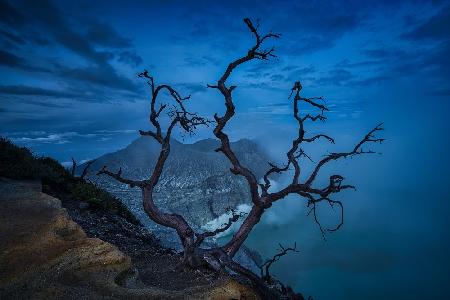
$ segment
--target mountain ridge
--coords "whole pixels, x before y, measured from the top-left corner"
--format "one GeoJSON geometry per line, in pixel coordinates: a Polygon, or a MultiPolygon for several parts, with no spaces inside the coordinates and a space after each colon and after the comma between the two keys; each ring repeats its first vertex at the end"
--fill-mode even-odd
{"type": "MultiPolygon", "coordinates": [[[[213,151],[221,145],[217,139],[204,139],[191,144],[184,144],[174,139],[171,143],[171,151],[158,184],[155,189],[154,198],[157,206],[168,212],[181,214],[194,228],[199,229],[205,224],[226,212],[227,207],[235,208],[241,204],[250,204],[250,195],[248,185],[243,177],[234,175],[230,171],[231,164],[223,154],[213,151]]],[[[115,152],[101,156],[92,164],[86,178],[90,180],[122,200],[125,205],[132,211],[143,224],[150,228],[165,245],[175,249],[179,248],[179,241],[173,230],[159,226],[148,218],[142,207],[142,199],[140,189],[136,188],[132,189],[107,176],[96,176],[97,171],[105,165],[111,172],[116,172],[121,168],[123,177],[138,180],[147,179],[150,175],[160,150],[160,145],[150,137],[140,137],[132,142],[126,147],[115,152]]],[[[229,143],[243,165],[252,170],[257,178],[261,178],[266,171],[266,167],[271,158],[254,142],[248,139],[243,139],[229,143]]],[[[78,174],[84,169],[85,164],[81,164],[77,169],[78,174]]]]}

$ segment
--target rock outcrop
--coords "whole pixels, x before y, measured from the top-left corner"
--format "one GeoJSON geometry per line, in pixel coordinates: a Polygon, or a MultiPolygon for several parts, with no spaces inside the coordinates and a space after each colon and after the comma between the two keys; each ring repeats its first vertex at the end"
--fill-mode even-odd
{"type": "Polygon", "coordinates": [[[7,299],[257,299],[255,293],[250,289],[229,278],[213,286],[200,286],[176,291],[145,285],[130,275],[133,269],[132,260],[113,245],[96,238],[89,238],[78,224],[72,221],[59,200],[41,192],[41,184],[37,181],[16,181],[0,179],[0,299],[7,299]]]}

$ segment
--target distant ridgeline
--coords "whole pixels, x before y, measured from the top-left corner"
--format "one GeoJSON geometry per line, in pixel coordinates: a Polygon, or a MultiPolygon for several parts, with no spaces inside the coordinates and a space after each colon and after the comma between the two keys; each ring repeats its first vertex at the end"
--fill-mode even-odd
{"type": "MultiPolygon", "coordinates": [[[[244,179],[231,173],[229,169],[230,164],[223,154],[214,151],[219,145],[218,140],[207,139],[191,144],[183,144],[175,140],[171,141],[171,151],[155,193],[156,204],[165,211],[177,213],[183,215],[189,223],[198,228],[225,213],[228,207],[235,208],[250,201],[249,188],[244,179]]],[[[86,177],[122,200],[143,224],[150,227],[163,243],[172,248],[177,248],[178,238],[168,228],[164,228],[152,222],[144,212],[142,206],[142,197],[139,188],[131,189],[125,185],[114,180],[107,176],[97,176],[96,174],[103,166],[107,166],[109,170],[115,172],[121,168],[123,177],[133,179],[148,179],[159,154],[160,146],[157,142],[148,137],[140,137],[125,148],[116,152],[99,157],[90,167],[86,177]]],[[[230,144],[242,164],[251,169],[258,178],[262,177],[267,170],[269,157],[259,149],[257,145],[248,139],[243,139],[230,144]]],[[[86,165],[82,164],[76,169],[80,174],[86,165]]]]}

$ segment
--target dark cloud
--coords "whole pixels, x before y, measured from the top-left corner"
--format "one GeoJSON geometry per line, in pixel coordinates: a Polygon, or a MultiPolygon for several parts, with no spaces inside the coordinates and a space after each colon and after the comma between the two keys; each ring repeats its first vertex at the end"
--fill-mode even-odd
{"type": "MultiPolygon", "coordinates": [[[[279,48],[279,53],[297,55],[308,53],[332,47],[345,33],[350,32],[362,24],[367,13],[382,6],[375,3],[371,5],[360,5],[359,2],[349,1],[334,2],[330,1],[311,2],[305,1],[287,1],[265,2],[262,6],[260,1],[228,1],[226,6],[209,3],[185,6],[180,5],[183,12],[181,16],[189,24],[190,32],[189,37],[178,35],[174,36],[174,41],[188,43],[192,43],[192,38],[217,45],[229,46],[223,49],[233,49],[236,45],[223,43],[232,40],[231,32],[239,32],[246,29],[242,25],[242,17],[250,17],[257,25],[259,18],[264,26],[259,29],[266,32],[272,29],[283,35],[283,44],[279,48]],[[296,41],[291,43],[288,41],[296,41]]],[[[183,28],[181,32],[187,30],[183,28]]]]}
{"type": "Polygon", "coordinates": [[[405,38],[413,40],[422,40],[426,39],[431,40],[443,40],[450,39],[450,5],[446,5],[448,6],[443,7],[439,12],[431,17],[426,21],[411,31],[402,35],[405,38]]]}
{"type": "Polygon", "coordinates": [[[315,35],[313,36],[308,36],[300,38],[295,40],[295,42],[287,43],[285,47],[283,44],[280,48],[280,52],[284,54],[296,56],[313,53],[319,50],[330,48],[334,46],[334,40],[326,36],[319,36],[315,35]]]}
{"type": "MultiPolygon", "coordinates": [[[[302,1],[294,4],[292,9],[288,11],[292,17],[296,16],[294,23],[309,32],[313,32],[322,36],[329,35],[340,35],[355,28],[362,20],[366,7],[358,6],[357,4],[345,1],[341,2],[307,2],[302,1]]],[[[285,20],[286,23],[289,20],[285,20]]]]}
{"type": "Polygon", "coordinates": [[[360,86],[358,87],[365,86],[371,86],[375,84],[379,84],[387,80],[392,79],[392,76],[386,75],[374,75],[366,78],[362,78],[350,81],[348,85],[351,86],[360,86]]]}
{"type": "Polygon", "coordinates": [[[4,30],[0,30],[0,35],[2,38],[2,40],[7,40],[15,44],[22,45],[23,45],[27,42],[22,37],[12,32],[9,32],[4,30]]]}
{"type": "Polygon", "coordinates": [[[363,85],[381,81],[400,76],[404,77],[419,76],[423,76],[431,86],[436,85],[435,90],[440,90],[447,88],[450,77],[450,41],[450,4],[440,8],[438,12],[430,16],[428,19],[424,20],[408,15],[407,19],[409,26],[414,28],[400,35],[404,41],[409,42],[409,47],[402,48],[394,47],[390,47],[371,48],[361,51],[369,60],[355,63],[347,62],[341,62],[339,66],[345,68],[365,66],[370,66],[377,67],[379,72],[370,79],[356,82],[354,83],[363,85]]]}
{"type": "MultiPolygon", "coordinates": [[[[26,1],[18,8],[22,9],[21,15],[26,15],[28,21],[26,25],[22,25],[21,38],[28,37],[27,41],[40,45],[47,44],[48,38],[54,40],[57,46],[65,48],[85,59],[88,64],[82,67],[67,63],[60,59],[52,59],[57,61],[51,70],[45,70],[26,62],[16,54],[9,53],[4,51],[0,52],[0,63],[10,67],[23,69],[29,71],[45,71],[50,72],[66,81],[76,80],[116,89],[122,89],[134,92],[139,89],[132,81],[121,74],[111,65],[110,61],[115,58],[120,62],[130,65],[134,67],[142,63],[142,59],[131,47],[131,41],[119,35],[111,25],[98,21],[92,22],[87,25],[88,29],[87,33],[81,32],[82,20],[75,17],[70,19],[64,18],[64,13],[50,1],[42,1],[38,3],[34,1],[26,1]],[[109,51],[95,49],[98,46],[114,48],[109,51]],[[40,34],[36,35],[34,30],[40,30],[40,34]]],[[[20,41],[16,37],[16,42],[20,41]]]]}
{"type": "Polygon", "coordinates": [[[393,77],[393,74],[383,73],[379,74],[375,73],[371,73],[368,75],[356,75],[359,73],[354,73],[346,69],[338,67],[331,70],[325,75],[313,80],[313,82],[317,85],[342,86],[355,87],[362,87],[369,86],[380,83],[393,77]]]}
{"type": "Polygon", "coordinates": [[[246,68],[246,72],[251,73],[260,73],[261,71],[268,70],[270,67],[270,65],[263,61],[258,61],[254,63],[246,68]]]}
{"type": "Polygon", "coordinates": [[[22,59],[16,55],[3,50],[0,50],[0,64],[7,66],[12,67],[20,66],[22,63],[21,64],[22,59]]]}
{"type": "Polygon", "coordinates": [[[68,108],[68,107],[73,105],[73,103],[57,103],[48,101],[48,98],[43,98],[43,100],[35,100],[27,99],[25,104],[32,105],[44,108],[50,108],[63,109],[68,108]]]}
{"type": "Polygon", "coordinates": [[[205,66],[208,62],[205,60],[201,58],[197,57],[193,57],[189,56],[184,58],[184,63],[185,61],[186,65],[195,67],[200,66],[205,66]]]}
{"type": "Polygon", "coordinates": [[[285,79],[285,76],[281,74],[274,74],[270,76],[270,80],[275,81],[280,81],[285,79]]]}
{"type": "Polygon", "coordinates": [[[286,77],[286,80],[294,82],[293,81],[303,80],[308,76],[315,72],[315,68],[312,66],[308,66],[310,67],[297,68],[291,69],[291,70],[286,77]]]}
{"type": "Polygon", "coordinates": [[[39,33],[32,31],[26,36],[24,38],[39,46],[46,46],[51,44],[51,42],[46,38],[41,36],[39,33]]]}
{"type": "Polygon", "coordinates": [[[400,70],[406,72],[420,72],[426,75],[428,80],[432,80],[438,86],[434,89],[441,91],[449,88],[450,73],[450,4],[443,7],[435,14],[417,26],[412,30],[403,34],[402,38],[418,43],[419,46],[425,45],[430,46],[425,49],[416,52],[408,59],[399,56],[396,65],[396,70],[400,70]],[[436,43],[429,45],[429,41],[433,41],[436,43]]]}
{"type": "Polygon", "coordinates": [[[32,20],[56,41],[66,48],[93,63],[98,64],[103,64],[107,63],[108,56],[103,52],[96,51],[90,43],[79,33],[71,29],[71,28],[66,19],[64,19],[62,13],[54,4],[49,1],[40,1],[39,3],[34,1],[27,1],[24,7],[28,13],[31,20],[32,20]]]}
{"type": "Polygon", "coordinates": [[[442,89],[438,90],[432,91],[427,94],[431,95],[436,96],[441,96],[446,97],[450,96],[450,89],[442,89]]]}
{"type": "Polygon", "coordinates": [[[290,105],[290,103],[283,103],[279,102],[281,103],[273,103],[265,105],[265,107],[285,107],[290,105]]]}
{"type": "Polygon", "coordinates": [[[372,49],[367,49],[363,51],[363,52],[367,57],[375,59],[396,58],[400,56],[403,56],[407,54],[406,51],[400,49],[390,48],[374,48],[372,49]]]}
{"type": "Polygon", "coordinates": [[[0,65],[1,65],[13,68],[20,69],[27,71],[38,72],[50,72],[49,69],[41,67],[31,65],[31,64],[27,62],[27,60],[14,54],[0,49],[0,65]]]}
{"type": "Polygon", "coordinates": [[[94,44],[105,47],[118,48],[126,48],[131,47],[131,40],[128,38],[122,37],[110,24],[98,22],[93,22],[89,27],[88,31],[85,37],[94,44]]]}
{"type": "Polygon", "coordinates": [[[187,90],[188,93],[191,94],[196,93],[203,92],[207,91],[207,87],[206,84],[194,83],[180,83],[175,85],[187,90]]]}
{"type": "Polygon", "coordinates": [[[0,86],[0,93],[3,94],[15,95],[32,96],[41,96],[61,98],[72,98],[79,95],[70,92],[39,88],[40,87],[35,87],[23,85],[10,85],[8,86],[0,86]]]}
{"type": "Polygon", "coordinates": [[[210,29],[208,29],[208,25],[206,21],[205,20],[201,20],[193,24],[193,28],[194,27],[190,34],[192,36],[200,37],[204,38],[208,37],[212,33],[210,29]]]}
{"type": "Polygon", "coordinates": [[[221,63],[221,61],[220,60],[216,58],[211,56],[203,55],[199,57],[195,56],[195,53],[184,58],[184,61],[187,65],[195,67],[197,66],[216,65],[221,63]]]}
{"type": "Polygon", "coordinates": [[[447,82],[447,85],[450,78],[450,38],[449,40],[438,44],[434,49],[427,51],[427,53],[422,56],[420,62],[421,67],[427,72],[434,76],[447,82]]]}
{"type": "Polygon", "coordinates": [[[335,64],[335,67],[340,68],[357,68],[366,67],[379,66],[386,63],[386,60],[365,60],[354,62],[348,59],[345,59],[335,64]]]}
{"type": "Polygon", "coordinates": [[[281,71],[285,72],[287,71],[291,71],[298,68],[298,66],[292,65],[288,65],[290,66],[286,66],[281,69],[281,71]]]}
{"type": "Polygon", "coordinates": [[[58,89],[52,89],[37,87],[26,85],[8,85],[0,86],[0,94],[3,95],[2,100],[6,103],[8,102],[16,104],[18,103],[31,104],[46,107],[67,107],[70,103],[81,102],[107,102],[119,98],[122,100],[130,100],[137,95],[135,95],[119,92],[111,94],[108,89],[97,89],[89,88],[84,83],[82,87],[77,87],[71,86],[58,89]],[[55,99],[63,99],[68,100],[63,103],[55,103],[55,99]]]}
{"type": "Polygon", "coordinates": [[[113,89],[126,90],[134,93],[135,92],[139,91],[139,87],[131,80],[125,77],[119,75],[115,69],[108,64],[95,66],[95,65],[84,67],[76,67],[74,68],[66,66],[58,66],[56,73],[64,78],[69,79],[73,79],[110,88],[113,89]]]}
{"type": "Polygon", "coordinates": [[[290,8],[284,9],[282,13],[276,16],[278,18],[275,23],[281,32],[286,35],[288,42],[280,47],[280,53],[285,53],[291,55],[297,55],[310,54],[320,50],[332,48],[339,39],[345,34],[352,31],[359,26],[363,21],[367,8],[356,4],[345,1],[339,2],[312,2],[302,1],[300,2],[294,2],[290,8]]]}
{"type": "Polygon", "coordinates": [[[21,25],[25,23],[25,17],[13,6],[7,1],[4,0],[0,0],[0,22],[15,26],[21,25]]]}
{"type": "Polygon", "coordinates": [[[122,51],[118,53],[118,61],[130,65],[134,67],[136,67],[142,64],[143,62],[143,60],[136,52],[132,51],[122,51]]]}
{"type": "Polygon", "coordinates": [[[349,71],[345,69],[341,69],[337,68],[339,69],[333,69],[329,71],[327,75],[320,77],[317,81],[318,84],[331,85],[341,86],[346,84],[352,80],[356,77],[349,71]]]}

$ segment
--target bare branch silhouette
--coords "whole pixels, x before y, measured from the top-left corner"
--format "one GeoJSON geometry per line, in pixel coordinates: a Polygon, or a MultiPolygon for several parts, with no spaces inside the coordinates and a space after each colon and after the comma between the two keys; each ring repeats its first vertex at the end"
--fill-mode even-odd
{"type": "Polygon", "coordinates": [[[266,281],[270,281],[271,277],[269,270],[273,263],[274,263],[284,256],[290,252],[299,252],[297,249],[297,245],[295,242],[293,247],[289,247],[285,248],[280,242],[279,247],[280,247],[279,252],[259,266],[261,270],[261,278],[262,278],[266,281]]]}
{"type": "MultiPolygon", "coordinates": [[[[84,167],[82,172],[79,178],[83,180],[84,180],[86,175],[87,175],[88,170],[90,167],[96,160],[92,160],[87,162],[85,167],[84,167]]],[[[75,176],[77,165],[77,164],[74,158],[72,156],[72,164],[71,173],[72,177],[77,177],[75,176]]]]}
{"type": "Polygon", "coordinates": [[[122,177],[122,172],[121,168],[119,169],[117,173],[115,173],[108,171],[106,166],[102,166],[104,167],[96,174],[99,175],[105,174],[107,175],[122,183],[126,184],[133,188],[134,187],[143,187],[145,183],[144,181],[138,181],[127,179],[122,177]]]}
{"type": "MultiPolygon", "coordinates": [[[[249,18],[245,18],[244,23],[255,38],[255,43],[245,54],[229,63],[216,83],[207,85],[210,89],[218,90],[223,97],[225,108],[223,115],[215,114],[213,122],[187,110],[185,103],[191,100],[191,96],[182,97],[171,85],[156,85],[153,77],[146,69],[137,76],[145,79],[150,87],[150,103],[149,122],[153,128],[149,130],[139,130],[140,135],[154,138],[161,146],[159,156],[147,180],[132,180],[122,177],[121,169],[116,173],[110,172],[104,166],[97,175],[106,175],[132,187],[139,187],[142,191],[144,209],[149,218],[161,225],[175,229],[183,246],[183,263],[187,266],[195,268],[204,261],[214,268],[228,269],[249,279],[265,299],[277,298],[259,276],[235,262],[233,258],[262,216],[273,204],[289,195],[296,195],[305,201],[324,238],[326,232],[337,231],[344,223],[344,209],[341,201],[330,199],[333,195],[348,189],[355,189],[353,185],[343,184],[344,177],[338,174],[330,176],[328,185],[321,188],[312,186],[322,167],[332,161],[357,155],[376,152],[369,150],[363,150],[363,146],[370,143],[381,143],[385,140],[374,135],[382,129],[381,124],[372,129],[350,152],[330,153],[318,162],[309,176],[303,176],[302,156],[314,164],[314,161],[302,148],[305,143],[312,143],[322,140],[335,144],[335,139],[326,134],[306,135],[305,123],[327,120],[324,114],[329,110],[321,97],[301,97],[302,86],[300,81],[296,81],[291,89],[288,99],[292,101],[293,115],[298,127],[297,135],[292,141],[292,145],[286,154],[287,161],[280,166],[274,163],[269,163],[269,168],[260,182],[253,172],[241,163],[230,145],[229,137],[225,131],[226,126],[235,114],[235,104],[233,98],[233,92],[237,86],[228,84],[229,77],[240,65],[255,60],[266,60],[275,57],[274,47],[262,48],[267,41],[279,38],[280,34],[272,33],[260,34],[258,23],[256,27],[249,18]],[[230,170],[233,174],[244,178],[248,186],[252,207],[247,215],[237,214],[234,210],[228,221],[217,229],[200,233],[196,232],[180,214],[163,212],[154,202],[153,193],[170,153],[170,142],[173,129],[178,126],[186,134],[193,135],[199,126],[208,126],[214,122],[213,134],[220,141],[220,145],[215,151],[223,154],[231,164],[230,170]],[[337,206],[340,210],[340,219],[338,224],[331,228],[323,228],[316,212],[317,203],[326,202],[333,208],[337,206]],[[244,220],[230,240],[224,245],[205,249],[201,247],[206,238],[215,236],[229,229],[241,216],[244,220]],[[292,178],[287,185],[276,191],[272,191],[270,177],[275,174],[292,172],[292,178]],[[167,92],[175,104],[171,106],[167,103],[156,104],[161,92],[167,92]],[[300,104],[319,110],[317,114],[301,114],[300,104]],[[160,123],[160,117],[164,112],[170,120],[164,133],[160,123]],[[307,178],[302,183],[301,178],[307,178]]],[[[266,277],[270,277],[269,270],[270,266],[281,257],[289,252],[296,252],[296,245],[287,249],[280,244],[281,252],[263,264],[266,277]]],[[[290,288],[283,286],[284,292],[291,299],[298,297],[290,288]]]]}
{"type": "Polygon", "coordinates": [[[201,245],[205,238],[216,236],[217,234],[222,233],[226,231],[236,222],[242,217],[246,215],[247,214],[242,212],[238,214],[237,214],[235,210],[236,209],[230,208],[232,215],[228,220],[226,223],[222,224],[222,226],[218,228],[213,231],[207,231],[200,233],[196,233],[196,237],[197,237],[196,243],[197,245],[201,245]]]}
{"type": "Polygon", "coordinates": [[[94,159],[95,160],[91,160],[86,163],[86,165],[83,170],[81,175],[80,176],[81,179],[84,179],[87,174],[88,170],[90,167],[96,160],[94,159]]]}
{"type": "Polygon", "coordinates": [[[75,173],[77,164],[74,158],[72,156],[71,161],[72,159],[72,164],[71,173],[72,177],[75,177],[75,173]]]}

